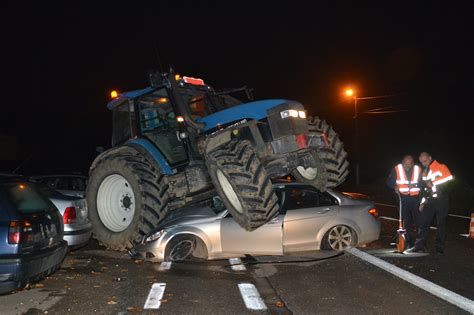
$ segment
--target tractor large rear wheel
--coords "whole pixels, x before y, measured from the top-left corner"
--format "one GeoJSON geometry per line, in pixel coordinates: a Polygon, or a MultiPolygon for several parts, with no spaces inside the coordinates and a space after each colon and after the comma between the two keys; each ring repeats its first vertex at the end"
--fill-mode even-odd
{"type": "Polygon", "coordinates": [[[344,149],[344,145],[335,131],[326,121],[316,117],[308,117],[308,129],[309,127],[308,140],[309,146],[315,154],[316,167],[305,169],[301,167],[297,168],[293,173],[296,179],[314,184],[319,189],[323,190],[327,188],[337,187],[345,181],[349,172],[349,163],[347,160],[347,153],[344,149]]]}
{"type": "Polygon", "coordinates": [[[96,167],[91,171],[86,193],[90,219],[93,226],[93,235],[103,245],[110,249],[117,250],[123,250],[128,249],[141,242],[144,236],[153,230],[166,215],[168,210],[168,185],[165,176],[134,149],[125,149],[109,155],[97,163],[96,167]]]}
{"type": "Polygon", "coordinates": [[[279,211],[279,207],[277,197],[272,187],[271,181],[264,167],[260,162],[251,144],[248,140],[243,140],[239,141],[235,139],[208,154],[207,159],[208,170],[215,187],[218,193],[222,198],[224,203],[236,222],[246,230],[251,231],[259,227],[267,222],[279,211]]]}

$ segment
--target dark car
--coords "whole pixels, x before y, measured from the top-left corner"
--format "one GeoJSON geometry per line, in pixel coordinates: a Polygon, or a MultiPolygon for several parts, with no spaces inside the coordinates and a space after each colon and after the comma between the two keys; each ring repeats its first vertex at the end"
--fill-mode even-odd
{"type": "Polygon", "coordinates": [[[62,217],[57,208],[45,197],[39,192],[35,184],[27,181],[21,177],[5,176],[0,175],[0,295],[25,286],[29,283],[38,281],[57,270],[63,260],[67,250],[67,242],[63,240],[63,222],[62,217]]]}

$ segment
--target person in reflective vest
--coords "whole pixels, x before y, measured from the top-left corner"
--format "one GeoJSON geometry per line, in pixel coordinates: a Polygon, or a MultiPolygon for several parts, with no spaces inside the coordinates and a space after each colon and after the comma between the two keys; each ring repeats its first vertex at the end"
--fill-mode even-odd
{"type": "Polygon", "coordinates": [[[454,179],[448,167],[432,159],[431,155],[426,152],[421,152],[419,159],[424,168],[422,174],[422,179],[424,183],[423,197],[420,206],[421,213],[420,227],[415,246],[408,251],[410,252],[425,251],[426,241],[433,218],[436,214],[437,223],[436,244],[436,252],[441,254],[444,253],[444,247],[446,236],[446,220],[448,215],[449,201],[448,193],[449,183],[454,179]]]}
{"type": "Polygon", "coordinates": [[[405,236],[407,247],[411,247],[413,244],[414,237],[412,237],[413,231],[417,231],[420,225],[419,218],[420,190],[421,168],[417,165],[415,165],[413,157],[410,155],[405,155],[401,163],[395,166],[391,172],[387,180],[387,185],[391,188],[400,193],[402,206],[402,212],[403,226],[406,231],[406,235],[405,236]]]}

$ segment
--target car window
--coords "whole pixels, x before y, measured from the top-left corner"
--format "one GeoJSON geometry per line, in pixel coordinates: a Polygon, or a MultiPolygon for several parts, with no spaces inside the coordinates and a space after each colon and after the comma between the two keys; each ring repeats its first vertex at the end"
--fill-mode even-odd
{"type": "Polygon", "coordinates": [[[8,198],[16,207],[19,212],[24,214],[37,213],[41,212],[50,211],[52,207],[51,203],[46,199],[38,192],[33,184],[28,183],[9,183],[2,185],[5,192],[8,198]]]}
{"type": "Polygon", "coordinates": [[[309,186],[295,187],[290,186],[287,190],[287,201],[284,207],[288,210],[293,210],[305,208],[318,207],[337,205],[337,201],[330,194],[326,192],[321,192],[314,188],[309,186]]]}
{"type": "Polygon", "coordinates": [[[55,188],[59,190],[72,190],[72,183],[71,178],[66,177],[62,177],[58,179],[57,183],[55,188]]]}
{"type": "Polygon", "coordinates": [[[286,207],[288,210],[292,210],[305,208],[318,207],[318,196],[317,192],[308,189],[296,188],[289,188],[288,193],[286,207]]]}

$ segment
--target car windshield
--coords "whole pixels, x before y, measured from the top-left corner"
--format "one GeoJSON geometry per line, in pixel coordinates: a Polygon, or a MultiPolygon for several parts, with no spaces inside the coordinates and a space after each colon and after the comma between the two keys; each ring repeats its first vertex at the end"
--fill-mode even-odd
{"type": "Polygon", "coordinates": [[[51,203],[38,192],[35,184],[29,183],[6,183],[1,185],[6,194],[8,198],[17,208],[20,213],[25,214],[37,213],[49,211],[53,207],[51,203]]]}

